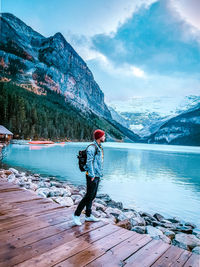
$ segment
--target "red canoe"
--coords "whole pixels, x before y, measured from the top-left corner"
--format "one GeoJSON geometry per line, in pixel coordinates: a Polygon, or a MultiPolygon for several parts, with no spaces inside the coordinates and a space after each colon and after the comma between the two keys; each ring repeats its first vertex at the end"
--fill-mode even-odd
{"type": "Polygon", "coordinates": [[[52,141],[31,141],[27,143],[31,144],[54,144],[54,142],[52,141]]]}

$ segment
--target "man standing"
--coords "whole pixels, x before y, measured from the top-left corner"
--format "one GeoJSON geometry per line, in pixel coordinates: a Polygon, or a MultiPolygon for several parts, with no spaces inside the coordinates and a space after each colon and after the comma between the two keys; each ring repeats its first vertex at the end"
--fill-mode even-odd
{"type": "Polygon", "coordinates": [[[80,225],[82,224],[80,220],[80,215],[85,206],[86,206],[86,214],[85,221],[99,221],[99,219],[95,217],[95,216],[91,214],[92,202],[95,199],[99,183],[100,177],[104,176],[103,175],[103,159],[104,155],[103,150],[101,143],[105,141],[105,132],[99,129],[98,129],[94,131],[93,136],[95,140],[93,141],[91,145],[88,146],[87,151],[87,161],[85,167],[84,167],[86,171],[86,179],[87,187],[85,196],[82,199],[78,205],[73,215],[73,220],[76,225],[80,225]]]}

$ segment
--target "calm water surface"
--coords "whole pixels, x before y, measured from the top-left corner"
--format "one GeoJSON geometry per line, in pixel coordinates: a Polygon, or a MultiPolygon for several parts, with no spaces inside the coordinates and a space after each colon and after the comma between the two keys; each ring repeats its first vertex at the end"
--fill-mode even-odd
{"type": "MultiPolygon", "coordinates": [[[[98,193],[107,193],[116,201],[121,201],[125,207],[132,207],[136,209],[152,213],[157,212],[169,217],[175,216],[186,221],[190,221],[196,223],[200,229],[200,147],[174,146],[149,144],[117,143],[105,142],[103,145],[105,154],[104,159],[104,177],[101,179],[98,193]]],[[[65,180],[77,185],[85,185],[85,174],[79,171],[77,163],[77,154],[79,149],[84,149],[90,143],[76,143],[70,142],[63,145],[22,145],[12,144],[7,147],[7,156],[3,162],[14,167],[21,167],[27,170],[45,175],[55,176],[61,180],[65,180]]]]}

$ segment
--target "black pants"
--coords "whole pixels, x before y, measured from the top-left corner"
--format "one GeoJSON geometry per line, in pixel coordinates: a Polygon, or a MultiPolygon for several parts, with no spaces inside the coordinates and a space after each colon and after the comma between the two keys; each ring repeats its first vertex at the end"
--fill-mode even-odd
{"type": "Polygon", "coordinates": [[[87,187],[85,196],[84,196],[78,205],[76,210],[74,214],[77,216],[80,216],[81,213],[85,206],[86,206],[86,216],[90,217],[91,213],[92,202],[96,196],[99,183],[100,178],[99,177],[95,177],[93,181],[91,180],[91,176],[90,178],[86,173],[86,177],[87,187]]]}

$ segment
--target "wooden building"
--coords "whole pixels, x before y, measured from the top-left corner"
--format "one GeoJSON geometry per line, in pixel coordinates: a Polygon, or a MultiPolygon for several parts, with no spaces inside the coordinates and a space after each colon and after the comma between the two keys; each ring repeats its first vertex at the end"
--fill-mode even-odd
{"type": "Polygon", "coordinates": [[[11,132],[3,126],[1,124],[0,126],[0,141],[10,141],[13,137],[13,133],[11,132]]]}

